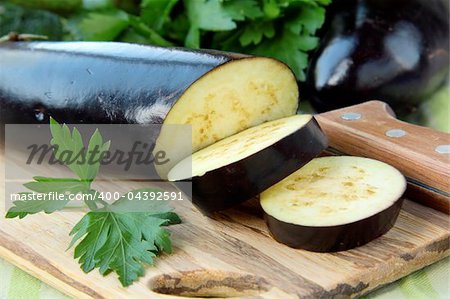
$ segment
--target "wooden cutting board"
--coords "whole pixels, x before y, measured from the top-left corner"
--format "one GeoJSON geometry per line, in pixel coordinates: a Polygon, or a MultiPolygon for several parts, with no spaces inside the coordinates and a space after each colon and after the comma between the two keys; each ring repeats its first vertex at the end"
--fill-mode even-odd
{"type": "MultiPolygon", "coordinates": [[[[237,295],[248,298],[352,297],[366,293],[380,286],[393,281],[449,255],[449,220],[446,214],[406,200],[395,227],[385,235],[366,245],[353,250],[336,253],[315,253],[293,249],[278,243],[271,238],[262,219],[262,212],[256,199],[242,206],[219,215],[214,219],[203,217],[188,201],[176,202],[175,209],[183,219],[183,224],[170,227],[175,247],[173,254],[160,256],[155,267],[148,267],[145,276],[128,288],[121,287],[114,273],[104,278],[95,270],[88,274],[83,273],[73,256],[73,249],[65,251],[70,241],[68,234],[72,227],[82,216],[82,212],[59,212],[51,215],[37,214],[21,219],[0,219],[0,256],[52,286],[69,295],[78,298],[178,298],[174,296],[161,295],[151,290],[158,290],[175,295],[184,292],[198,297],[224,294],[237,295]]],[[[132,188],[147,187],[144,183],[130,182],[119,187],[125,191],[132,188]]],[[[0,164],[4,165],[2,156],[0,164]]]]}
{"type": "MultiPolygon", "coordinates": [[[[148,267],[145,276],[128,288],[122,288],[114,273],[102,278],[96,269],[88,274],[83,273],[73,255],[73,249],[65,251],[70,241],[69,232],[76,222],[83,216],[83,212],[58,212],[51,215],[41,214],[32,215],[21,220],[0,218],[0,256],[59,290],[76,298],[177,298],[177,294],[205,297],[239,296],[243,298],[306,298],[355,297],[391,282],[449,255],[450,229],[449,215],[406,199],[395,226],[385,235],[357,249],[335,253],[316,253],[293,249],[278,243],[271,238],[263,220],[258,201],[254,199],[239,207],[220,214],[213,219],[201,215],[189,201],[179,201],[172,205],[182,218],[184,223],[170,227],[174,244],[174,254],[158,257],[155,267],[148,267]],[[172,295],[163,295],[156,291],[172,295]]],[[[331,145],[340,150],[350,147],[352,154],[367,155],[374,158],[389,157],[391,163],[402,169],[407,176],[415,175],[431,184],[442,181],[443,187],[448,189],[448,159],[431,152],[437,144],[447,140],[448,136],[422,128],[415,128],[386,118],[385,104],[378,102],[372,102],[350,108],[346,111],[336,111],[318,118],[325,131],[330,137],[331,145]],[[407,138],[386,140],[384,132],[399,126],[408,133],[407,138]],[[344,112],[359,113],[360,119],[345,125],[342,116],[344,112]],[[414,132],[431,139],[426,143],[430,150],[423,146],[417,149],[419,138],[414,132]],[[404,169],[402,157],[415,162],[404,169]],[[360,127],[372,129],[361,133],[360,127]],[[338,135],[334,135],[333,127],[337,127],[338,135]]],[[[103,190],[127,191],[149,186],[147,182],[102,182],[93,187],[103,190]]],[[[448,212],[448,197],[439,198],[432,191],[422,202],[448,212]]],[[[1,203],[4,203],[4,184],[0,184],[1,203]]],[[[4,171],[0,171],[0,182],[5,183],[4,171]]],[[[4,157],[0,154],[0,168],[4,168],[4,157]]]]}

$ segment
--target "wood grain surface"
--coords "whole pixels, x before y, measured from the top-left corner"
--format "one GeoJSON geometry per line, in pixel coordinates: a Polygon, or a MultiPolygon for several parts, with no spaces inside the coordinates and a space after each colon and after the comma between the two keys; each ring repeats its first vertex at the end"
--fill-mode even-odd
{"type": "Polygon", "coordinates": [[[411,124],[397,120],[389,106],[385,102],[371,101],[365,103],[317,115],[316,118],[329,139],[330,146],[339,151],[351,155],[367,157],[381,160],[399,169],[409,180],[410,186],[410,193],[415,200],[449,214],[450,210],[450,154],[441,154],[436,151],[436,147],[440,145],[450,145],[450,134],[437,131],[432,129],[411,124]],[[390,137],[386,135],[389,130],[403,130],[406,134],[401,137],[390,137]],[[360,119],[346,120],[342,118],[344,113],[359,113],[360,119]]]}
{"type": "MultiPolygon", "coordinates": [[[[52,286],[75,298],[179,298],[174,295],[202,297],[213,296],[217,297],[238,296],[242,298],[310,298],[355,297],[393,281],[449,255],[449,239],[450,233],[448,216],[443,213],[407,200],[393,229],[383,236],[357,249],[335,253],[315,253],[293,249],[278,243],[271,238],[264,223],[258,201],[254,199],[239,207],[217,215],[214,219],[203,216],[187,201],[179,201],[172,204],[184,223],[170,227],[174,243],[174,252],[170,255],[163,255],[157,259],[156,267],[148,267],[145,276],[128,288],[121,287],[114,273],[102,278],[97,269],[87,274],[83,273],[73,255],[73,249],[66,250],[70,240],[68,234],[72,227],[83,216],[82,212],[61,211],[51,215],[43,214],[31,215],[22,220],[0,218],[0,256],[52,286]]],[[[146,182],[114,182],[116,189],[124,191],[134,188],[149,187],[146,182]]],[[[111,183],[103,182],[96,186],[100,189],[111,188],[111,183]]]]}

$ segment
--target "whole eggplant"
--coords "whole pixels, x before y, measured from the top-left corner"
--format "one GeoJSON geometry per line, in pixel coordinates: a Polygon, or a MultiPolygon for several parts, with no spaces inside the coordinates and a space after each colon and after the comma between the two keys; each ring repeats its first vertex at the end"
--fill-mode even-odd
{"type": "Polygon", "coordinates": [[[339,108],[375,99],[387,102],[398,112],[408,111],[424,100],[445,82],[449,69],[449,0],[336,0],[330,8],[320,47],[313,56],[308,72],[306,83],[307,94],[314,108],[321,112],[339,108]]]}

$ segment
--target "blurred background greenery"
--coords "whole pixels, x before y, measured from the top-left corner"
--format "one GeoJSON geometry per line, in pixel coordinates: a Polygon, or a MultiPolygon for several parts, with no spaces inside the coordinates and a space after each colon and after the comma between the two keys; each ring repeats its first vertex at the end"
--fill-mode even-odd
{"type": "MultiPolygon", "coordinates": [[[[291,67],[300,81],[305,80],[305,72],[308,65],[308,54],[317,47],[319,40],[317,33],[324,22],[326,7],[332,0],[159,0],[0,0],[0,37],[11,32],[45,35],[51,40],[117,41],[164,46],[177,46],[193,48],[208,48],[273,57],[285,62],[291,67]]],[[[429,98],[424,100],[417,109],[399,117],[410,122],[428,126],[443,131],[450,132],[449,114],[450,106],[449,86],[444,86],[429,98]]],[[[300,92],[303,101],[302,110],[311,110],[300,92]]]]}

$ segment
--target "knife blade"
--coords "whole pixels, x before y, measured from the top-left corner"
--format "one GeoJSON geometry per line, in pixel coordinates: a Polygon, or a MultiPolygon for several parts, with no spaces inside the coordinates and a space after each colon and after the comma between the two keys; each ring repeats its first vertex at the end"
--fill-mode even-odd
{"type": "Polygon", "coordinates": [[[344,154],[371,158],[383,161],[397,168],[406,176],[408,183],[407,197],[428,206],[446,213],[450,215],[450,134],[411,124],[396,119],[394,111],[385,103],[380,101],[371,101],[361,104],[327,112],[315,116],[321,127],[328,137],[330,146],[327,152],[337,155],[344,154]]]}

